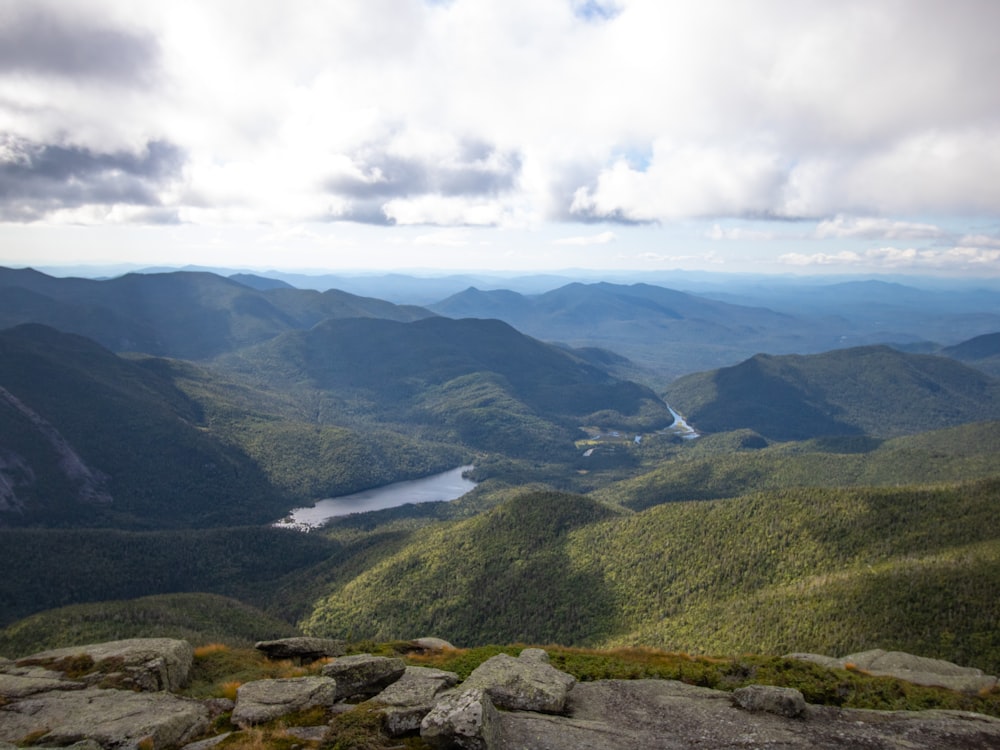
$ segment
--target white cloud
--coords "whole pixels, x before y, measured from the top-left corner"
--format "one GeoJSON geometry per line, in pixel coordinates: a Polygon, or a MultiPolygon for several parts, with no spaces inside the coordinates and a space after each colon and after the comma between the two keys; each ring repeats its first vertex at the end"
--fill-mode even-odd
{"type": "Polygon", "coordinates": [[[883,218],[867,217],[851,217],[839,215],[831,219],[821,221],[816,228],[815,235],[818,239],[839,238],[852,238],[901,240],[934,239],[946,236],[945,232],[937,226],[929,223],[898,221],[883,218]]]}
{"type": "Polygon", "coordinates": [[[705,233],[705,237],[712,240],[722,240],[744,242],[752,241],[756,242],[772,240],[778,237],[777,233],[770,231],[740,227],[728,227],[724,228],[719,224],[715,222],[705,233]]]}
{"type": "Polygon", "coordinates": [[[842,251],[834,254],[824,253],[805,254],[801,253],[787,253],[779,256],[779,262],[790,265],[803,266],[852,265],[862,262],[862,256],[852,251],[842,251]]]}
{"type": "MultiPolygon", "coordinates": [[[[37,199],[28,211],[13,212],[16,194],[0,192],[0,217],[40,223],[75,212],[89,222],[155,222],[168,215],[199,224],[287,226],[319,220],[402,226],[536,228],[550,221],[648,223],[650,233],[690,217],[710,222],[698,238],[762,243],[789,236],[764,225],[768,218],[818,220],[814,238],[825,241],[824,255],[803,251],[795,262],[829,263],[864,240],[917,247],[923,241],[987,248],[995,245],[953,239],[980,229],[956,228],[956,216],[982,228],[1000,213],[1000,90],[992,80],[1000,65],[1000,4],[991,0],[839,0],[835,3],[770,0],[693,3],[688,0],[349,0],[282,3],[275,0],[141,0],[0,0],[0,137],[93,155],[143,154],[154,142],[170,145],[182,163],[176,172],[147,186],[159,205],[92,192],[80,206],[37,199]],[[91,52],[83,67],[66,64],[73,50],[91,52]]],[[[22,174],[0,160],[0,179],[14,185],[22,174]]],[[[592,237],[582,230],[557,244],[589,244],[592,237]]]]}
{"type": "Polygon", "coordinates": [[[601,245],[610,243],[617,240],[617,235],[611,231],[607,231],[594,235],[584,235],[561,238],[554,240],[552,244],[561,245],[579,245],[583,246],[590,245],[601,245]]]}
{"type": "Polygon", "coordinates": [[[916,272],[948,271],[954,273],[972,273],[985,270],[991,274],[1000,273],[1000,249],[958,246],[942,249],[886,246],[869,249],[863,252],[843,251],[836,253],[790,253],[780,256],[779,262],[795,266],[840,266],[865,271],[906,270],[916,272]]]}

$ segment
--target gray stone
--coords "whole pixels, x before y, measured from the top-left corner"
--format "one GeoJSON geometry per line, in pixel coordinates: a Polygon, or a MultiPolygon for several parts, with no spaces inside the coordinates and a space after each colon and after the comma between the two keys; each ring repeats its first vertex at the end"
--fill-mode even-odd
{"type": "Polygon", "coordinates": [[[361,654],[339,658],[323,667],[322,675],[336,679],[338,699],[347,698],[354,696],[375,696],[402,676],[406,670],[406,666],[402,659],[361,654]]]}
{"type": "Polygon", "coordinates": [[[914,655],[903,652],[875,649],[848,655],[840,658],[808,653],[792,653],[787,657],[811,662],[830,669],[856,669],[875,676],[889,676],[919,685],[940,687],[972,694],[993,689],[999,683],[996,676],[987,675],[980,669],[960,666],[947,661],[914,655]]]}
{"type": "Polygon", "coordinates": [[[766,712],[750,712],[735,707],[730,693],[664,680],[605,681],[579,683],[570,694],[571,712],[568,717],[526,712],[500,712],[499,750],[606,750],[610,748],[628,748],[632,750],[688,750],[692,748],[711,748],[715,750],[745,750],[749,748],[840,750],[847,748],[868,748],[882,750],[993,750],[1000,747],[1000,720],[977,714],[944,711],[894,712],[856,710],[810,705],[804,717],[790,718],[766,712]]]}
{"type": "Polygon", "coordinates": [[[792,653],[784,656],[783,658],[793,659],[801,661],[811,662],[827,669],[843,669],[844,665],[843,660],[837,658],[824,655],[809,653],[792,653]]]}
{"type": "Polygon", "coordinates": [[[526,649],[527,654],[517,658],[504,654],[500,654],[487,660],[474,670],[463,684],[464,688],[480,688],[486,691],[494,705],[499,709],[560,713],[565,710],[567,697],[576,682],[574,677],[556,669],[541,659],[536,649],[526,649]]]}
{"type": "Polygon", "coordinates": [[[806,703],[801,692],[792,688],[764,685],[750,685],[736,690],[732,693],[734,704],[748,711],[761,711],[791,718],[800,716],[806,711],[806,703]]]}
{"type": "Polygon", "coordinates": [[[232,713],[232,722],[241,727],[245,727],[270,721],[294,712],[318,706],[332,706],[336,701],[337,686],[335,681],[327,677],[297,677],[299,678],[271,679],[248,682],[238,687],[236,705],[232,713]]]}
{"type": "Polygon", "coordinates": [[[86,682],[144,691],[177,690],[186,683],[193,660],[193,649],[187,641],[165,638],[137,638],[44,651],[18,660],[16,666],[37,665],[56,670],[60,663],[66,664],[82,656],[89,657],[93,662],[93,667],[88,677],[83,678],[86,682]]]}
{"type": "Polygon", "coordinates": [[[550,664],[550,659],[548,654],[544,649],[536,648],[525,648],[520,653],[518,657],[519,659],[544,664],[550,664]]]}
{"type": "Polygon", "coordinates": [[[500,747],[500,716],[483,689],[472,688],[446,694],[424,718],[420,726],[420,737],[434,748],[459,748],[463,750],[492,750],[500,747]]]}
{"type": "Polygon", "coordinates": [[[186,744],[180,750],[209,750],[219,744],[231,735],[233,732],[226,732],[206,739],[186,744]]]}
{"type": "Polygon", "coordinates": [[[947,661],[912,655],[904,652],[875,649],[846,656],[840,660],[843,665],[852,664],[858,669],[877,676],[890,676],[919,685],[943,687],[961,692],[976,693],[982,690],[992,690],[997,684],[997,677],[984,674],[982,670],[968,667],[962,667],[947,661]]]}
{"type": "Polygon", "coordinates": [[[0,674],[0,698],[11,700],[21,699],[28,696],[53,690],[65,690],[84,689],[86,685],[79,682],[54,677],[8,674],[0,674]]]}
{"type": "Polygon", "coordinates": [[[449,642],[440,638],[430,637],[422,637],[410,641],[410,646],[421,651],[429,651],[434,652],[448,649],[453,650],[456,648],[449,642]]]}
{"type": "Polygon", "coordinates": [[[336,657],[342,656],[346,651],[346,644],[342,640],[312,637],[292,637],[281,639],[257,642],[254,647],[261,651],[270,659],[276,660],[291,659],[303,664],[323,658],[336,657]]]}
{"type": "Polygon", "coordinates": [[[90,689],[79,691],[54,691],[30,696],[0,708],[0,741],[17,742],[30,735],[35,736],[35,744],[62,746],[90,738],[105,747],[136,747],[140,741],[147,740],[154,749],[180,745],[205,731],[209,724],[207,709],[198,701],[184,699],[165,693],[145,693],[117,690],[90,689]]]}
{"type": "Polygon", "coordinates": [[[434,706],[441,693],[459,682],[459,677],[456,673],[430,668],[408,666],[401,677],[372,699],[385,706],[382,710],[385,729],[390,736],[399,736],[419,730],[421,722],[434,706]]]}

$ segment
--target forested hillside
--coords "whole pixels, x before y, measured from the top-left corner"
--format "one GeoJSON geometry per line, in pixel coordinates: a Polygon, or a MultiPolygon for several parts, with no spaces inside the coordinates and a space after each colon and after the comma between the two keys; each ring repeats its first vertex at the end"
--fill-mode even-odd
{"type": "MultiPolygon", "coordinates": [[[[210,274],[169,274],[96,282],[25,272],[0,272],[0,321],[32,320],[0,331],[0,566],[11,573],[0,580],[0,645],[26,649],[33,636],[106,638],[101,619],[121,620],[123,631],[183,632],[240,641],[254,628],[368,640],[438,635],[461,645],[513,642],[646,646],[718,654],[895,648],[999,670],[1000,532],[1000,381],[951,357],[908,353],[884,345],[793,355],[757,355],[729,367],[679,378],[665,390],[668,401],[702,436],[671,430],[672,413],[656,390],[620,376],[642,369],[622,356],[633,323],[650,355],[667,343],[650,332],[668,320],[687,327],[691,351],[724,342],[729,353],[784,323],[790,336],[797,324],[772,311],[746,308],[736,320],[730,306],[648,286],[571,285],[528,306],[567,332],[592,320],[614,350],[545,343],[495,319],[454,319],[335,292],[307,292],[251,279],[242,284],[210,274]],[[452,468],[472,462],[478,487],[462,499],[343,517],[308,535],[268,526],[295,506],[452,468]],[[233,620],[219,629],[198,615],[233,620]]],[[[982,364],[993,356],[989,338],[941,352],[982,364]]],[[[490,294],[490,305],[524,305],[515,296],[490,294]]],[[[661,364],[685,351],[657,352],[661,364]]]]}
{"type": "Polygon", "coordinates": [[[682,377],[666,388],[666,399],[700,431],[723,432],[746,428],[772,440],[799,440],[826,435],[863,435],[890,437],[976,421],[1000,418],[1000,380],[948,358],[904,353],[886,346],[837,350],[815,355],[755,356],[735,366],[682,377]]]}
{"type": "Polygon", "coordinates": [[[87,339],[38,325],[28,325],[0,331],[0,488],[0,524],[91,526],[116,526],[140,528],[265,522],[281,514],[285,505],[252,459],[204,431],[201,406],[154,370],[115,355],[87,339]]]}
{"type": "Polygon", "coordinates": [[[639,513],[624,513],[577,495],[523,494],[478,517],[416,535],[411,543],[349,580],[338,584],[305,622],[307,632],[344,637],[404,638],[431,631],[460,644],[510,641],[645,645],[676,650],[724,654],[801,650],[842,654],[872,647],[906,650],[994,669],[1000,668],[1000,639],[994,625],[1000,615],[1000,531],[995,512],[1000,496],[998,479],[927,487],[787,490],[722,500],[661,505],[639,513]]]}

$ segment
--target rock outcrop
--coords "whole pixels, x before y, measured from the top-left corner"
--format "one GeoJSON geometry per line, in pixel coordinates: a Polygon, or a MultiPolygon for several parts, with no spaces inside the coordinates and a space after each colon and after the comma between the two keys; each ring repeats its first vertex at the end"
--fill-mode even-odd
{"type": "Polygon", "coordinates": [[[31,740],[36,745],[64,746],[85,739],[90,739],[107,748],[135,748],[141,742],[154,750],[173,747],[195,738],[207,730],[209,725],[209,711],[200,701],[188,700],[166,693],[142,693],[125,690],[91,688],[77,691],[55,691],[38,694],[0,706],[0,740],[15,743],[31,740]]]}
{"type": "Polygon", "coordinates": [[[634,750],[686,750],[693,747],[717,750],[745,750],[749,748],[770,748],[814,750],[844,750],[851,747],[884,750],[988,750],[1000,747],[1000,720],[977,714],[940,711],[914,712],[881,712],[808,705],[802,716],[790,718],[766,711],[748,711],[733,704],[732,694],[668,680],[610,680],[580,683],[573,689],[569,715],[564,717],[524,712],[501,712],[499,750],[530,748],[549,750],[606,750],[613,747],[634,750]]]}
{"type": "Polygon", "coordinates": [[[561,713],[565,710],[567,697],[576,681],[571,675],[556,669],[549,664],[547,654],[540,649],[524,649],[517,658],[502,653],[487,660],[474,670],[463,684],[464,688],[481,688],[497,708],[550,713],[561,713]]]}
{"type": "Polygon", "coordinates": [[[408,666],[401,677],[377,695],[377,702],[382,705],[381,709],[385,728],[390,736],[399,736],[419,730],[423,718],[429,713],[445,690],[459,683],[459,677],[455,673],[431,668],[408,666]]]}
{"type": "Polygon", "coordinates": [[[346,644],[342,640],[302,636],[257,642],[254,647],[261,651],[270,659],[278,660],[290,659],[300,663],[309,663],[324,658],[343,656],[346,652],[346,644]]]}
{"type": "Polygon", "coordinates": [[[256,680],[247,683],[238,687],[236,705],[232,712],[232,722],[241,728],[264,723],[295,712],[319,706],[332,706],[337,700],[337,685],[334,679],[326,677],[299,677],[294,678],[256,680]]]}
{"type": "Polygon", "coordinates": [[[322,674],[335,680],[337,685],[337,699],[374,696],[403,676],[406,666],[402,659],[377,656],[369,654],[358,654],[339,658],[323,667],[322,674]]]}
{"type": "Polygon", "coordinates": [[[176,691],[186,682],[193,660],[193,649],[187,641],[165,638],[136,638],[46,651],[15,661],[17,667],[43,667],[52,672],[74,675],[87,683],[145,691],[176,691]]]}
{"type": "Polygon", "coordinates": [[[135,747],[141,742],[154,749],[176,746],[203,733],[209,726],[210,710],[203,702],[183,699],[165,691],[179,689],[187,679],[193,658],[193,648],[185,641],[170,639],[131,639],[48,651],[0,665],[0,742],[22,743],[29,739],[34,745],[62,746],[89,739],[104,747],[135,747]]]}
{"type": "MultiPolygon", "coordinates": [[[[165,639],[137,640],[46,652],[15,661],[0,660],[0,750],[30,744],[35,747],[73,747],[77,750],[173,750],[210,750],[225,735],[207,736],[215,718],[231,710],[231,722],[244,730],[318,705],[331,716],[358,708],[343,701],[372,696],[361,708],[392,737],[418,733],[431,747],[476,750],[593,750],[624,747],[640,750],[667,750],[696,747],[732,750],[754,747],[819,750],[842,750],[846,747],[898,750],[989,750],[1000,747],[1000,719],[959,711],[887,712],[809,705],[797,690],[753,684],[730,693],[667,680],[604,680],[577,684],[573,677],[553,667],[541,649],[526,649],[516,658],[503,654],[483,662],[462,684],[454,673],[420,667],[401,667],[401,660],[365,655],[341,657],[322,668],[329,675],[250,681],[239,687],[236,699],[187,700],[163,689],[150,690],[154,684],[176,686],[186,678],[185,656],[190,646],[165,639]],[[103,684],[111,676],[114,689],[103,684]]],[[[858,662],[880,669],[887,663],[903,671],[942,666],[871,651],[858,662]]],[[[331,741],[329,725],[287,728],[287,734],[305,744],[331,741]]]]}
{"type": "Polygon", "coordinates": [[[789,657],[812,662],[828,668],[855,669],[877,676],[891,676],[917,685],[935,686],[972,694],[993,689],[999,683],[996,676],[987,675],[980,669],[960,666],[946,661],[913,655],[903,652],[875,649],[838,658],[814,654],[790,654],[789,657]]]}
{"type": "Polygon", "coordinates": [[[732,697],[734,704],[749,711],[761,711],[791,718],[803,715],[806,709],[806,703],[801,692],[792,688],[760,685],[750,685],[733,691],[732,697]]]}
{"type": "Polygon", "coordinates": [[[432,710],[423,720],[420,726],[421,737],[433,747],[442,749],[459,748],[463,750],[493,750],[501,745],[500,714],[482,688],[469,688],[449,694],[440,700],[432,710]]]}

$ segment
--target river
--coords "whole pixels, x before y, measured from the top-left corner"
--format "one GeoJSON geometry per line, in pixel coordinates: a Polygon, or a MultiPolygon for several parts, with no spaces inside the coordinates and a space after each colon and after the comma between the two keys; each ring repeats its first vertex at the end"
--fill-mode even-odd
{"type": "Polygon", "coordinates": [[[294,509],[283,519],[273,525],[280,527],[305,531],[322,526],[327,520],[334,517],[395,507],[403,505],[454,500],[464,495],[476,486],[476,482],[462,477],[463,473],[474,467],[467,465],[434,475],[418,479],[399,482],[348,495],[319,500],[313,506],[294,509]]]}
{"type": "Polygon", "coordinates": [[[668,408],[674,418],[674,423],[666,430],[675,434],[684,439],[690,440],[700,437],[699,433],[690,426],[681,415],[668,405],[668,408]]]}

